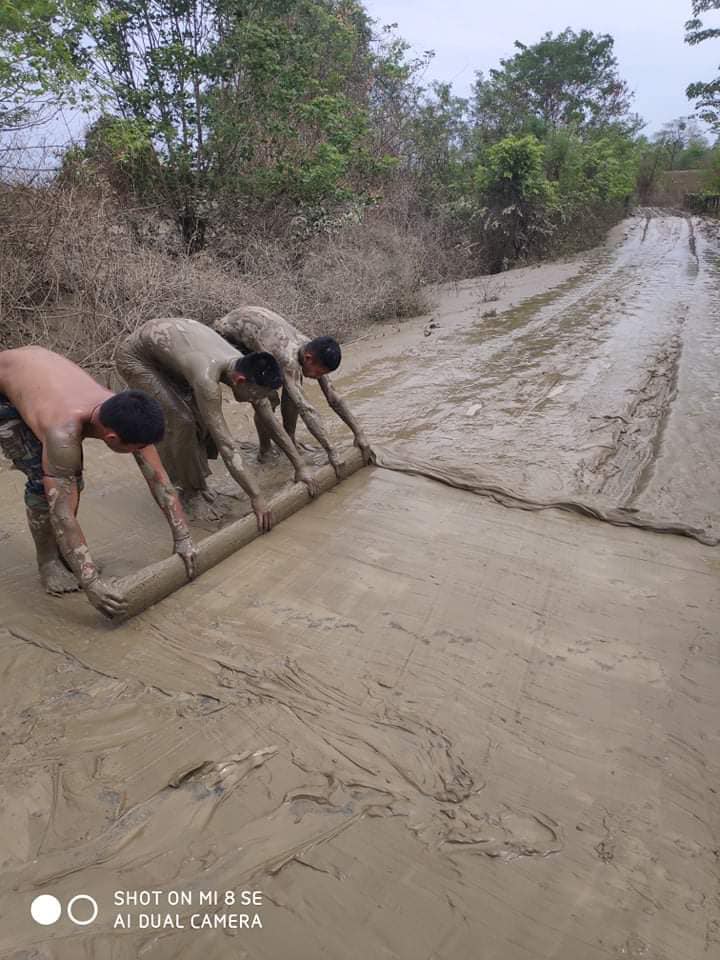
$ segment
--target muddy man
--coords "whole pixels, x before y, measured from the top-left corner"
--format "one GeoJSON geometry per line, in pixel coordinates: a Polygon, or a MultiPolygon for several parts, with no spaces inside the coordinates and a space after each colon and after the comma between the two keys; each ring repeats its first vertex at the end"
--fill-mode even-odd
{"type": "Polygon", "coordinates": [[[186,504],[198,515],[199,497],[211,503],[213,496],[205,481],[210,474],[208,460],[221,456],[230,474],[249,497],[261,531],[270,530],[273,516],[254,479],[245,469],[241,455],[223,416],[221,384],[230,387],[236,400],[253,404],[256,418],[286,453],[295,467],[295,480],[304,483],[313,497],[317,492],[316,483],[288,437],[273,416],[269,399],[281,385],[280,368],[271,353],[260,351],[244,356],[212,329],[194,320],[181,318],[161,318],[148,321],[126,339],[116,353],[117,368],[129,385],[144,390],[158,401],[164,410],[167,422],[166,436],[157,449],[172,481],[179,489],[186,504]]]}
{"type": "MultiPolygon", "coordinates": [[[[302,418],[310,432],[326,451],[328,459],[340,479],[342,463],[328,440],[315,410],[306,399],[302,390],[303,377],[316,379],[329,405],[353,432],[355,445],[361,450],[366,464],[372,461],[373,454],[361,428],[342,399],[338,396],[327,375],[337,369],[341,361],[340,345],[331,337],[322,337],[311,340],[276,313],[262,307],[248,306],[235,309],[214,324],[214,330],[244,353],[254,350],[269,351],[277,360],[283,375],[281,410],[284,427],[296,446],[295,433],[298,415],[302,418]]],[[[261,461],[269,451],[272,437],[266,427],[267,421],[256,418],[261,461]]]]}
{"type": "Polygon", "coordinates": [[[59,594],[81,588],[95,607],[109,617],[125,612],[125,602],[108,582],[101,579],[76,517],[82,488],[83,440],[92,438],[103,440],[112,451],[133,454],[154,498],[165,515],[172,532],[176,552],[183,559],[189,579],[195,575],[196,552],[178,496],[171,485],[153,444],[163,438],[164,416],[156,400],[136,390],[113,394],[71,361],[40,347],[33,346],[0,352],[0,449],[27,478],[25,500],[29,525],[34,540],[41,580],[48,593],[59,594]]]}

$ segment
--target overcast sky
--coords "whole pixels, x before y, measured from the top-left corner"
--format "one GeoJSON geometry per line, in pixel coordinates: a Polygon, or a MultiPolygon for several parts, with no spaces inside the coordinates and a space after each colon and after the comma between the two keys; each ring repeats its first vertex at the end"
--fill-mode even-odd
{"type": "MultiPolygon", "coordinates": [[[[684,23],[691,17],[690,0],[523,0],[388,0],[365,0],[369,13],[383,23],[398,23],[398,33],[411,44],[414,54],[432,48],[436,55],[427,78],[451,81],[456,94],[467,95],[476,71],[497,67],[500,58],[512,57],[514,40],[532,45],[547,31],[557,33],[569,26],[577,32],[584,28],[613,36],[620,73],[635,93],[634,108],[647,122],[646,135],[656,132],[665,121],[692,113],[692,104],[685,96],[685,88],[692,81],[713,79],[720,63],[720,40],[709,40],[693,48],[684,43],[684,23]]],[[[720,27],[720,16],[716,13],[708,16],[705,23],[720,27]]]]}

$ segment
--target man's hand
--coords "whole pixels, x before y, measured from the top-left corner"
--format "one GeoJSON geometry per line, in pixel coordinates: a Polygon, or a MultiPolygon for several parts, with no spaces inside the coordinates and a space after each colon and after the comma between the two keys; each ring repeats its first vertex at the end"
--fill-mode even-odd
{"type": "Polygon", "coordinates": [[[345,465],[344,460],[339,457],[334,449],[331,448],[327,453],[328,461],[333,468],[335,472],[337,479],[340,480],[343,478],[343,469],[345,465]]]}
{"type": "Polygon", "coordinates": [[[317,481],[307,468],[304,468],[296,470],[295,478],[295,482],[300,482],[305,484],[311,497],[315,497],[319,494],[319,489],[317,481]]]}
{"type": "Polygon", "coordinates": [[[355,436],[354,442],[354,446],[360,450],[362,455],[364,464],[368,465],[376,462],[374,452],[363,436],[355,436]]]}
{"type": "Polygon", "coordinates": [[[187,535],[178,538],[175,542],[174,552],[182,559],[186,569],[188,580],[194,579],[197,574],[197,550],[189,533],[187,535]]]}
{"type": "Polygon", "coordinates": [[[127,609],[127,602],[123,596],[116,591],[117,590],[108,583],[98,578],[85,585],[85,592],[91,604],[108,618],[112,618],[124,614],[127,609]]]}
{"type": "Polygon", "coordinates": [[[265,500],[262,496],[258,496],[251,499],[251,504],[257,519],[258,530],[263,533],[270,531],[272,527],[273,521],[272,513],[265,500]]]}

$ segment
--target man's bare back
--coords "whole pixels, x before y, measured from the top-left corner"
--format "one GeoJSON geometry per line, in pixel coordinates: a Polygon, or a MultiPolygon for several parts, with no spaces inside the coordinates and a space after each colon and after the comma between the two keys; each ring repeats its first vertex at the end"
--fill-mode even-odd
{"type": "MultiPolygon", "coordinates": [[[[310,339],[277,313],[259,306],[245,306],[233,310],[215,323],[214,327],[220,335],[243,351],[254,350],[266,350],[275,356],[282,371],[284,383],[282,394],[281,411],[285,430],[296,445],[295,432],[298,416],[303,420],[309,431],[326,451],[329,461],[339,477],[342,472],[342,463],[329,441],[316,411],[307,400],[302,389],[303,376],[317,381],[330,407],[353,432],[355,445],[362,451],[365,462],[371,462],[373,454],[361,428],[344,401],[337,393],[331,383],[328,374],[338,368],[341,358],[341,351],[336,341],[329,337],[310,339]]],[[[260,424],[258,430],[262,455],[270,446],[270,438],[260,424]]]]}
{"type": "Polygon", "coordinates": [[[13,464],[27,476],[25,498],[29,527],[35,543],[40,578],[49,593],[57,594],[82,587],[92,604],[109,616],[124,612],[124,600],[101,578],[76,518],[82,485],[83,439],[100,439],[115,452],[133,454],[155,500],[162,509],[174,535],[175,551],[182,557],[189,577],[194,576],[196,554],[179,500],[164,471],[153,445],[165,430],[162,410],[151,398],[135,390],[113,394],[69,360],[38,346],[0,352],[0,446],[13,464]]]}
{"type": "Polygon", "coordinates": [[[44,446],[44,466],[49,476],[77,476],[82,467],[82,446],[83,427],[93,409],[113,395],[111,391],[103,387],[74,363],[41,347],[31,346],[0,352],[0,392],[9,398],[20,413],[24,421],[44,446]]]}
{"type": "Polygon", "coordinates": [[[244,352],[252,350],[266,350],[274,355],[285,375],[289,374],[295,379],[302,376],[300,361],[300,353],[309,338],[277,313],[259,306],[246,306],[235,309],[215,323],[214,327],[228,342],[235,345],[244,352]]]}
{"type": "Polygon", "coordinates": [[[219,395],[219,385],[230,362],[238,359],[243,355],[209,327],[197,321],[183,318],[159,318],[147,322],[139,328],[136,335],[139,344],[148,357],[179,379],[183,380],[194,390],[203,388],[214,395],[219,395]]]}
{"type": "MultiPolygon", "coordinates": [[[[205,509],[201,497],[210,502],[214,497],[205,480],[209,475],[207,436],[224,462],[230,474],[249,497],[261,531],[270,530],[273,515],[251,473],[245,467],[239,446],[231,434],[222,412],[222,385],[229,387],[238,402],[251,402],[257,418],[266,419],[271,428],[276,427],[268,397],[275,394],[282,381],[280,370],[274,357],[268,351],[257,351],[245,356],[210,327],[188,318],[156,318],[145,323],[121,344],[116,353],[118,370],[128,383],[147,391],[158,400],[165,412],[168,430],[159,451],[173,482],[181,489],[187,507],[197,516],[199,507],[205,509]],[[182,396],[175,397],[176,387],[182,396]]],[[[296,469],[296,479],[307,484],[311,494],[316,492],[316,484],[296,453],[289,438],[276,428],[275,434],[279,443],[284,445],[296,469]]]]}

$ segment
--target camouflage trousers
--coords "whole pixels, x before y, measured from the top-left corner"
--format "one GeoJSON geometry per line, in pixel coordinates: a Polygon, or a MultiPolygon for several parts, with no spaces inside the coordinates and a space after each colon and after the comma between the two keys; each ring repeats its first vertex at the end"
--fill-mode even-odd
{"type": "Polygon", "coordinates": [[[12,462],[15,468],[23,472],[27,479],[24,498],[27,507],[35,511],[48,511],[48,504],[43,485],[42,444],[22,419],[19,412],[5,396],[0,393],[0,448],[5,456],[12,462]]]}

